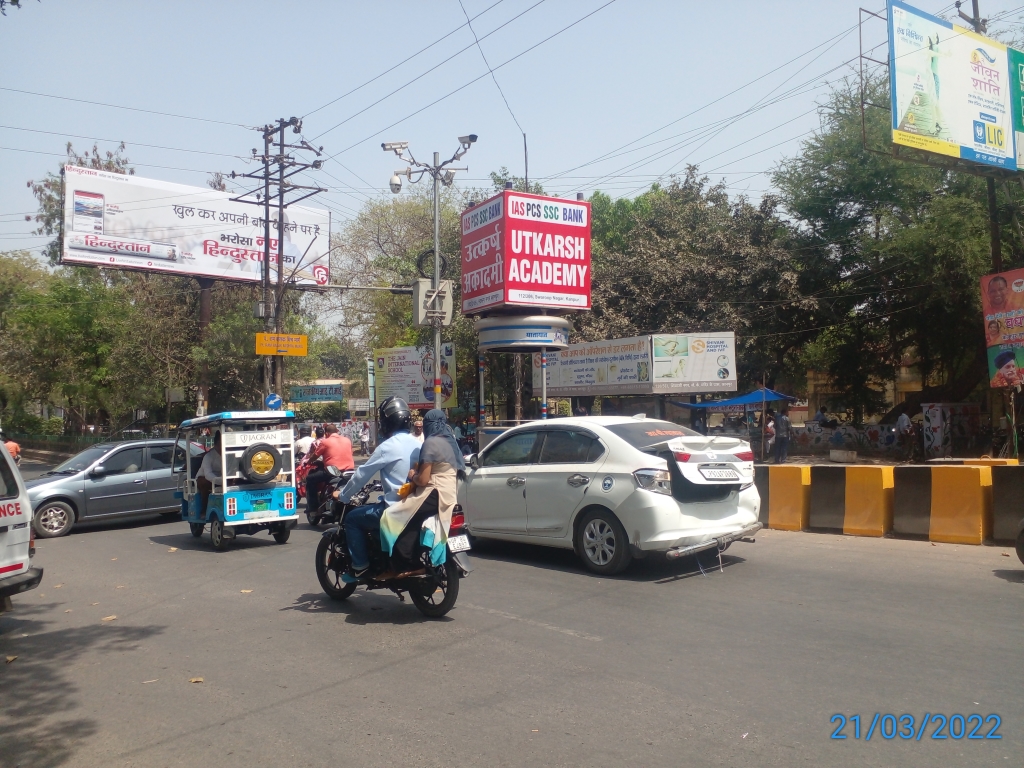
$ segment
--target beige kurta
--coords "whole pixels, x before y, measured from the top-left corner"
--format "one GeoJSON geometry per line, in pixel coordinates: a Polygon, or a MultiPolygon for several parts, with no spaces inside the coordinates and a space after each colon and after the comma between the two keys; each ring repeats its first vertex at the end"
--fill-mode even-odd
{"type": "Polygon", "coordinates": [[[427,485],[418,488],[402,501],[387,508],[381,517],[381,538],[384,549],[390,555],[398,537],[420,509],[432,491],[438,491],[438,515],[440,526],[428,521],[423,526],[431,529],[434,535],[433,548],[446,543],[451,523],[451,516],[457,500],[457,469],[446,462],[434,462],[431,466],[431,476],[427,485]]]}

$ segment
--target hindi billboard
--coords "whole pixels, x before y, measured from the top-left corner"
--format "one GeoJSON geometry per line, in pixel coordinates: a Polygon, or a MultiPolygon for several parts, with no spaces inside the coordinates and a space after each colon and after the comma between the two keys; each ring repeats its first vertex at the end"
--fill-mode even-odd
{"type": "Polygon", "coordinates": [[[986,165],[1015,170],[1017,166],[1012,116],[1009,56],[1006,46],[976,33],[971,29],[942,20],[896,0],[889,0],[888,9],[892,141],[897,144],[986,165]]]}
{"type": "Polygon", "coordinates": [[[378,405],[390,396],[402,397],[413,409],[442,408],[453,408],[458,406],[456,382],[455,353],[454,343],[443,343],[441,347],[441,360],[440,371],[442,403],[438,406],[434,406],[434,351],[432,347],[406,347],[374,350],[375,401],[378,405]]]}
{"type": "Polygon", "coordinates": [[[989,370],[990,386],[994,388],[1015,386],[1024,382],[1024,268],[1001,273],[983,276],[980,282],[989,370]]]}
{"type": "Polygon", "coordinates": [[[585,310],[591,307],[591,212],[589,203],[505,190],[498,195],[464,212],[461,221],[462,313],[469,314],[505,307],[535,307],[585,310]]]}
{"type": "MultiPolygon", "coordinates": [[[[230,193],[68,165],[65,169],[64,242],[62,261],[68,263],[199,276],[228,280],[259,281],[262,277],[265,225],[262,207],[232,201],[230,193]]],[[[301,206],[290,206],[285,212],[283,226],[278,226],[276,209],[272,209],[270,249],[271,279],[276,282],[278,255],[282,254],[285,279],[308,285],[326,285],[329,281],[330,212],[301,206]]]]}
{"type": "MultiPolygon", "coordinates": [[[[735,348],[735,335],[732,331],[695,334],[661,334],[572,345],[563,351],[548,353],[548,396],[654,394],[680,394],[690,392],[736,391],[738,387],[735,348]]],[[[534,354],[533,385],[535,394],[540,391],[541,354],[534,354]]]]}

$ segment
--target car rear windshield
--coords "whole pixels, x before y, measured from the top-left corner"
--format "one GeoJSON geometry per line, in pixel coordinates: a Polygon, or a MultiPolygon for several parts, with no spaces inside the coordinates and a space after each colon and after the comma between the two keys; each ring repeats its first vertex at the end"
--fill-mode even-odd
{"type": "Polygon", "coordinates": [[[65,473],[78,472],[87,468],[92,464],[111,450],[115,446],[112,444],[105,444],[91,447],[83,451],[59,465],[52,471],[55,473],[65,473]]]}
{"type": "Polygon", "coordinates": [[[700,436],[698,432],[674,423],[658,420],[637,420],[636,422],[607,425],[606,429],[621,438],[634,447],[643,450],[676,437],[687,436],[700,436]]]}

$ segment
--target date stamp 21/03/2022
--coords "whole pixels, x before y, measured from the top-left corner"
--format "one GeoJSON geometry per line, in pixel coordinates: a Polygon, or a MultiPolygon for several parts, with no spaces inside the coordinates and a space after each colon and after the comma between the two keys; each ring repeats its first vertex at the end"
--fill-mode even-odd
{"type": "Polygon", "coordinates": [[[831,735],[832,740],[850,739],[869,741],[876,735],[885,740],[899,739],[920,741],[927,736],[928,740],[998,740],[1003,738],[998,732],[1002,723],[1000,715],[994,714],[984,716],[977,714],[964,715],[958,714],[949,715],[926,713],[919,719],[914,715],[908,714],[895,715],[875,713],[862,734],[862,719],[860,715],[834,714],[829,721],[836,726],[831,735]]]}

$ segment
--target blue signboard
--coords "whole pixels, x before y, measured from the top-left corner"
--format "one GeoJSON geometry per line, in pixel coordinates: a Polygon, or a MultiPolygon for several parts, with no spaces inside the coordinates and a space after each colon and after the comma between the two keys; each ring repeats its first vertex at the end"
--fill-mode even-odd
{"type": "Polygon", "coordinates": [[[282,404],[282,399],[279,395],[272,393],[265,398],[265,404],[268,409],[275,410],[280,408],[282,404]]]}

